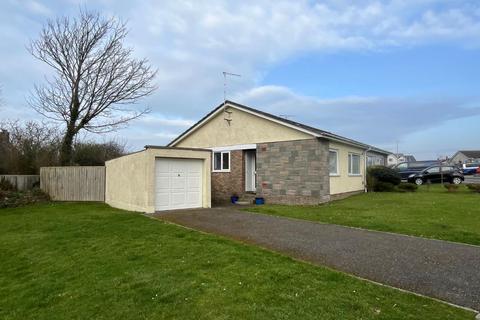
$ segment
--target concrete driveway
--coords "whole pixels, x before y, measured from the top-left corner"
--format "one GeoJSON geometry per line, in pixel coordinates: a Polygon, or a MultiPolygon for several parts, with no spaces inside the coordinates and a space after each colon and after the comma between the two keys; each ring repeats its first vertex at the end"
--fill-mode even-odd
{"type": "Polygon", "coordinates": [[[320,265],[323,265],[381,283],[429,296],[480,311],[480,247],[427,239],[318,223],[300,220],[243,212],[230,208],[188,210],[157,213],[155,217],[191,228],[257,245],[320,265]]]}

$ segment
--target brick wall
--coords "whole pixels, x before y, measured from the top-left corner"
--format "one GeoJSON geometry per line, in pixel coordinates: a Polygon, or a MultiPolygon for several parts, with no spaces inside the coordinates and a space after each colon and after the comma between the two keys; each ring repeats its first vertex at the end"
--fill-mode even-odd
{"type": "Polygon", "coordinates": [[[243,150],[235,150],[230,152],[230,172],[212,172],[212,178],[211,182],[212,188],[212,203],[217,204],[225,203],[230,201],[230,197],[234,194],[241,195],[245,192],[244,159],[243,150]]]}
{"type": "Polygon", "coordinates": [[[329,200],[329,180],[328,161],[329,145],[328,141],[316,139],[309,139],[305,140],[287,141],[281,142],[263,143],[257,145],[257,178],[258,182],[257,195],[264,197],[267,203],[296,204],[318,204],[329,200]]]}

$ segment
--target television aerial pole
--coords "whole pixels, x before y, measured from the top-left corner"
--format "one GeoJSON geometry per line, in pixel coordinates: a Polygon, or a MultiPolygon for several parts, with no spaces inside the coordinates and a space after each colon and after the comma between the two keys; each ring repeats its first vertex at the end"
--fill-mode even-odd
{"type": "Polygon", "coordinates": [[[232,120],[230,116],[231,115],[231,111],[227,111],[226,109],[227,93],[227,77],[230,76],[241,77],[241,75],[224,71],[223,70],[224,84],[224,100],[223,105],[224,119],[230,126],[230,123],[232,120]]]}

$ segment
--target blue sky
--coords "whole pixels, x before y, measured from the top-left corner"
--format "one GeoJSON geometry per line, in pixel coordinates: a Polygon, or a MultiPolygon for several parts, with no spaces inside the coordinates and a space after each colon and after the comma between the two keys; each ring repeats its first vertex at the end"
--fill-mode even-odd
{"type": "Polygon", "coordinates": [[[401,152],[412,153],[420,159],[451,155],[458,149],[479,149],[480,99],[480,5],[479,1],[435,0],[349,1],[344,0],[308,1],[153,1],[69,1],[8,0],[0,2],[0,80],[3,104],[0,108],[1,119],[40,119],[25,102],[35,83],[41,83],[50,73],[49,69],[31,57],[25,48],[31,38],[35,38],[46,21],[62,15],[74,15],[82,7],[127,21],[130,31],[126,44],[134,48],[136,57],[147,57],[159,71],[156,81],[159,88],[156,93],[139,103],[139,108],[148,106],[153,112],[111,136],[126,141],[131,149],[138,149],[147,144],[165,144],[221,102],[223,94],[222,71],[240,73],[243,77],[232,79],[229,84],[228,98],[271,113],[292,115],[292,119],[394,151],[397,141],[401,152]]]}

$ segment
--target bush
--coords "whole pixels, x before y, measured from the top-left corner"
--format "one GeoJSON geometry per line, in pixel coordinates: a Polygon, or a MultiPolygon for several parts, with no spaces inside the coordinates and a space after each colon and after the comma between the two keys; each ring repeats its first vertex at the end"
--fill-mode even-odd
{"type": "Polygon", "coordinates": [[[374,183],[373,191],[378,192],[390,192],[395,191],[395,185],[391,183],[387,182],[384,182],[378,181],[374,183]]]}
{"type": "Polygon", "coordinates": [[[459,188],[459,185],[451,184],[444,184],[444,186],[447,190],[449,192],[457,192],[459,188]]]}
{"type": "Polygon", "coordinates": [[[416,192],[418,188],[419,187],[415,184],[411,183],[402,183],[397,186],[397,189],[402,192],[416,192]]]}
{"type": "Polygon", "coordinates": [[[467,188],[473,192],[475,192],[480,193],[480,184],[466,184],[467,188]]]}
{"type": "Polygon", "coordinates": [[[394,186],[399,185],[401,180],[399,173],[394,169],[382,166],[372,166],[367,169],[367,185],[368,189],[379,192],[386,191],[391,191],[390,184],[394,189],[394,186]],[[388,183],[389,185],[384,185],[388,183]],[[380,184],[380,186],[376,185],[380,184]]]}
{"type": "Polygon", "coordinates": [[[38,188],[34,188],[34,189],[22,192],[10,190],[0,190],[0,208],[16,207],[36,203],[49,201],[50,200],[48,195],[38,188]]]}
{"type": "Polygon", "coordinates": [[[15,189],[14,185],[9,181],[3,177],[0,180],[0,190],[9,191],[14,191],[15,189]]]}

